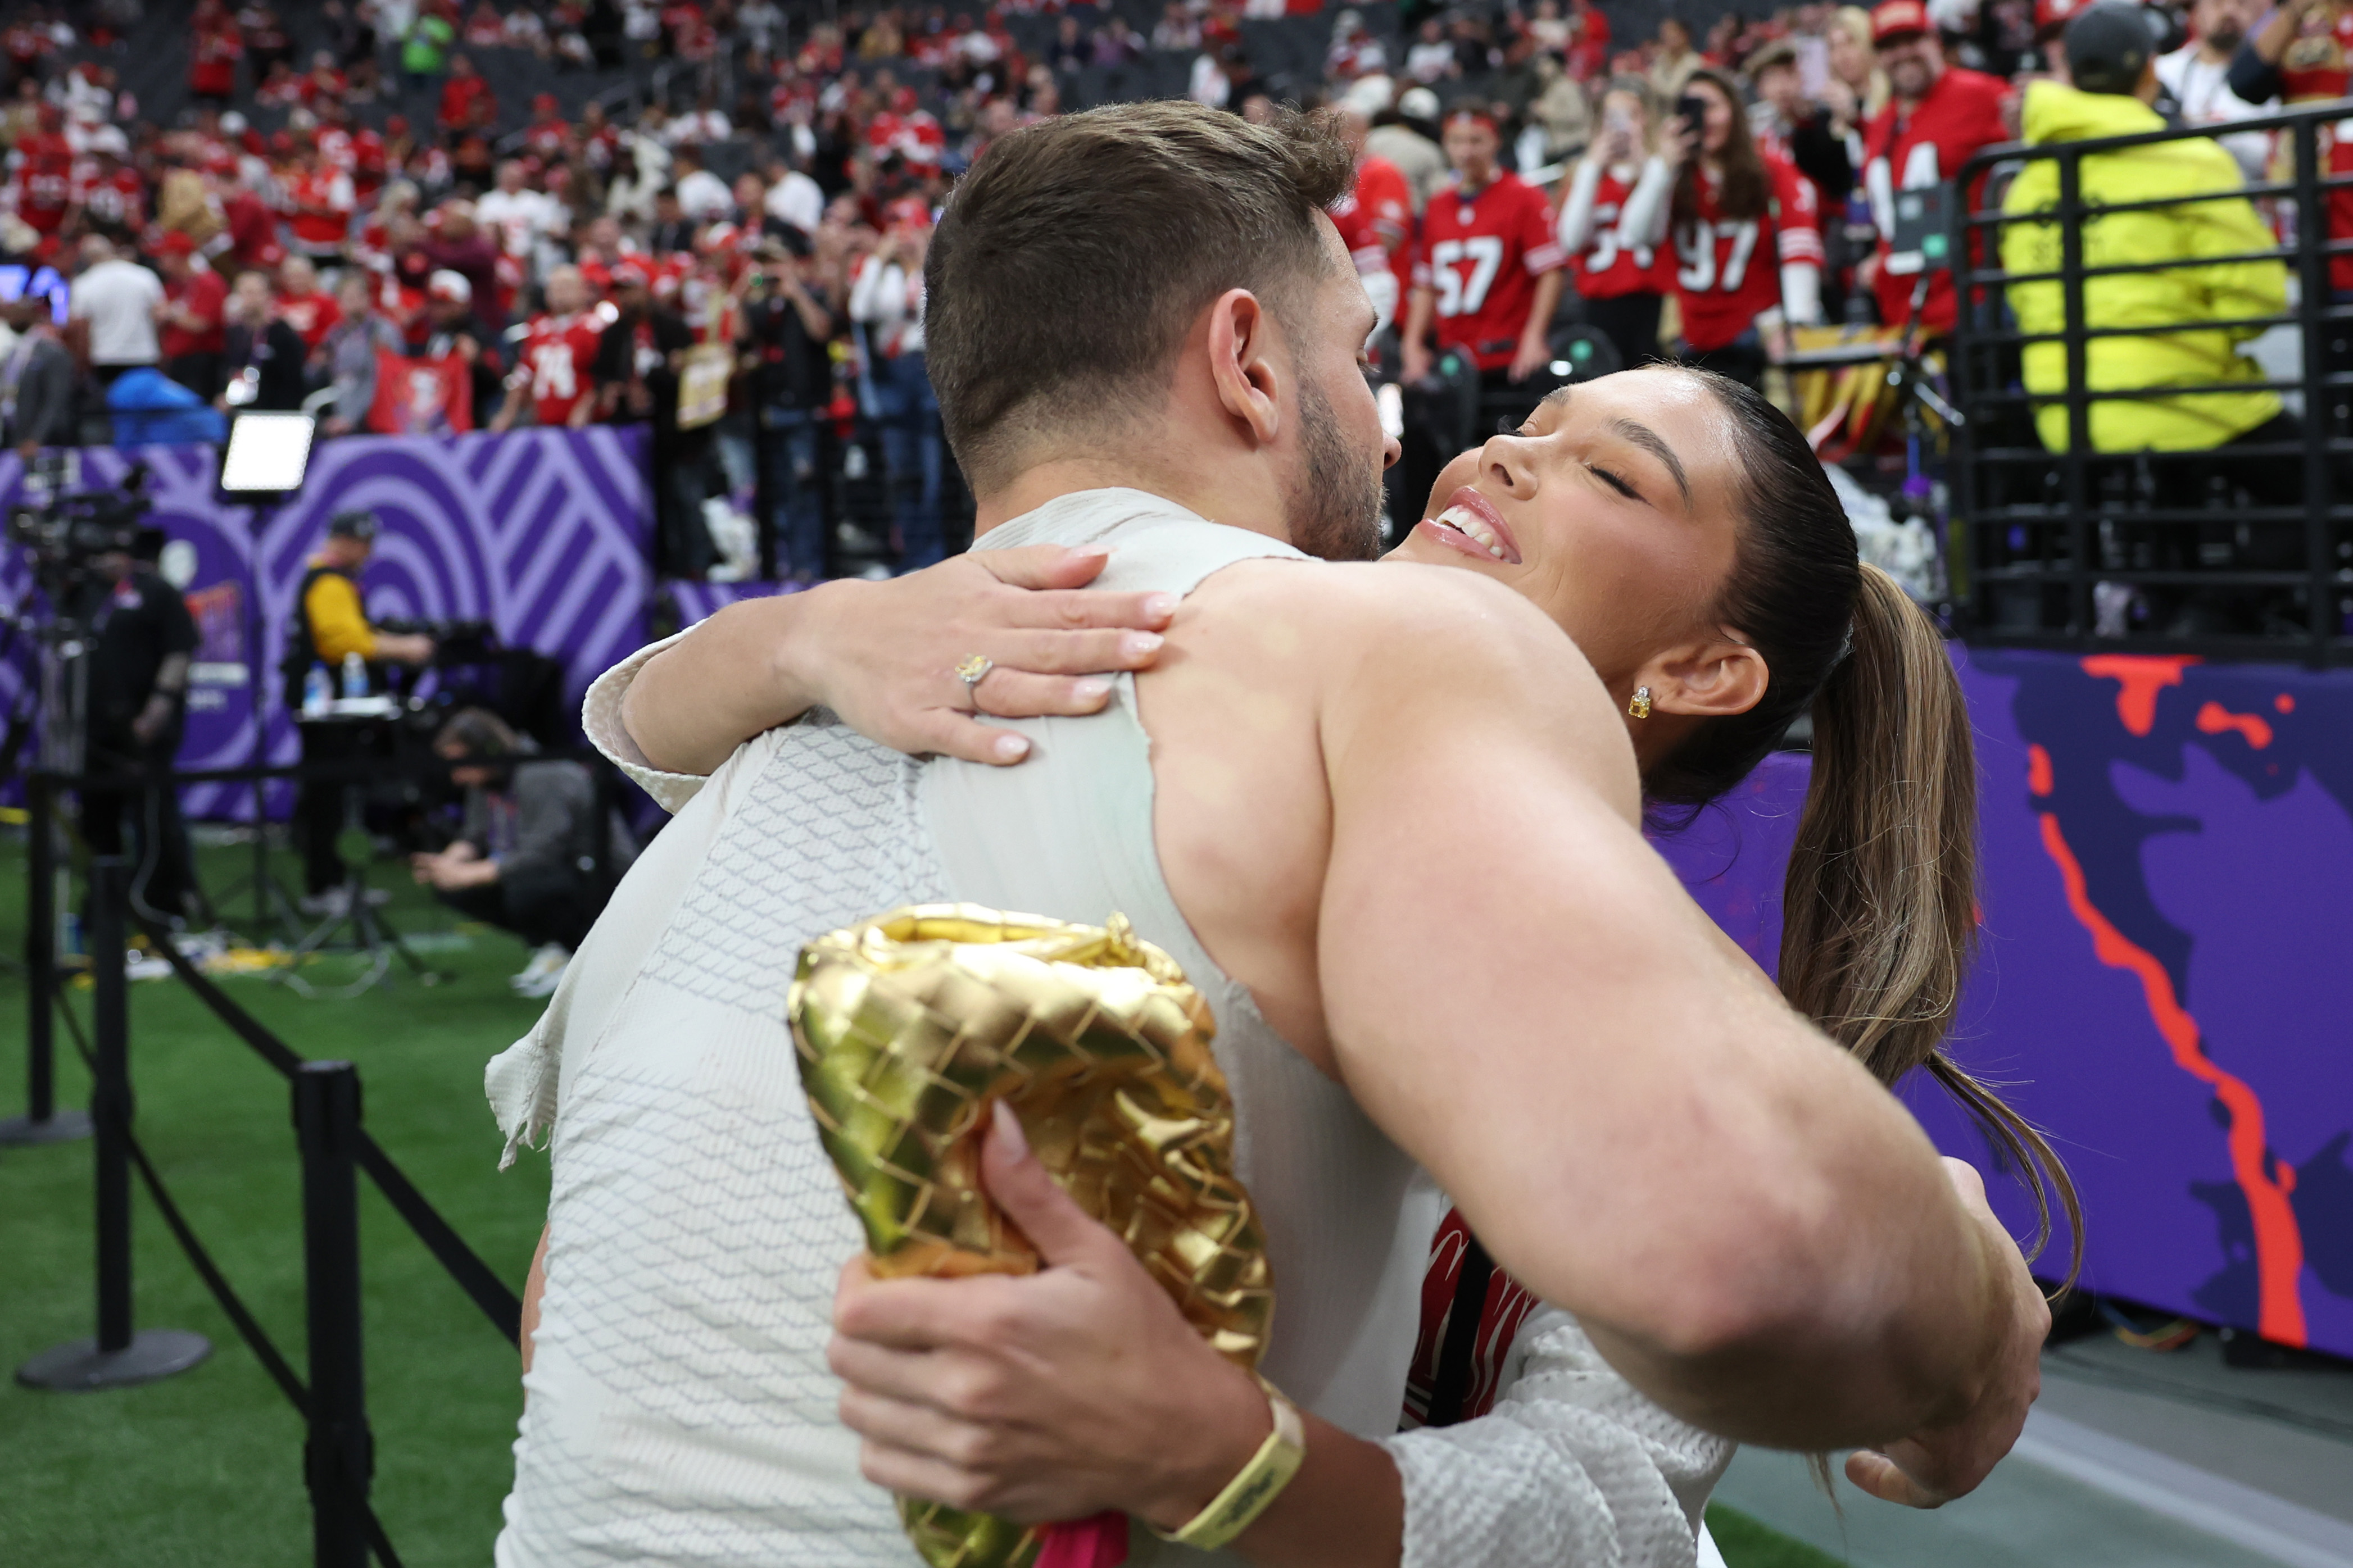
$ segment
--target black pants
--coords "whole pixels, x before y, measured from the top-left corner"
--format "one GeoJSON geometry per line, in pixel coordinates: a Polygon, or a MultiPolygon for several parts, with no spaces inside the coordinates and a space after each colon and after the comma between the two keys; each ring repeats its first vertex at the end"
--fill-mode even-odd
{"type": "MultiPolygon", "coordinates": [[[[303,859],[305,893],[317,896],[346,882],[351,873],[338,853],[337,841],[344,823],[350,783],[345,777],[322,781],[306,779],[299,785],[292,823],[296,846],[303,859]]],[[[316,722],[299,725],[303,763],[346,763],[362,753],[362,732],[354,726],[316,722]]]]}
{"type": "Polygon", "coordinates": [[[441,901],[463,916],[512,932],[534,948],[553,942],[575,951],[601,911],[603,900],[595,897],[585,879],[567,884],[536,881],[525,889],[512,888],[501,882],[436,892],[441,901]]]}
{"type": "Polygon", "coordinates": [[[208,402],[221,391],[222,357],[220,353],[207,352],[174,356],[163,361],[160,367],[165,376],[193,392],[208,402]]]}
{"type": "MultiPolygon", "coordinates": [[[[203,913],[189,837],[175,788],[165,785],[122,791],[87,790],[81,794],[82,837],[94,856],[117,856],[124,854],[126,821],[135,847],[130,883],[134,930],[137,914],[147,913],[164,919],[184,919],[203,913]]],[[[92,738],[88,763],[94,773],[142,768],[154,777],[169,773],[181,740],[176,727],[144,747],[130,737],[92,738]]]]}
{"type": "Polygon", "coordinates": [[[1604,299],[1587,299],[1583,305],[1587,323],[1609,340],[1620,354],[1622,368],[1631,369],[1664,356],[1658,334],[1663,298],[1656,293],[1634,292],[1604,299]]]}

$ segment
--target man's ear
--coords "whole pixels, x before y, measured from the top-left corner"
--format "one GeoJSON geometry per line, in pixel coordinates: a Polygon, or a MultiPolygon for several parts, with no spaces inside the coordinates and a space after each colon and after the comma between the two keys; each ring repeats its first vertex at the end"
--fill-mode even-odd
{"type": "Polygon", "coordinates": [[[1285,370],[1276,358],[1277,333],[1271,311],[1248,289],[1234,289],[1221,295],[1209,308],[1207,345],[1212,379],[1221,406],[1256,446],[1271,445],[1282,430],[1282,390],[1285,370]]]}
{"type": "Polygon", "coordinates": [[[1724,718],[1748,711],[1763,700],[1770,673],[1761,655],[1746,645],[1726,639],[1690,645],[1666,652],[1652,660],[1637,679],[1651,687],[1653,704],[1659,710],[1695,717],[1724,718]]]}

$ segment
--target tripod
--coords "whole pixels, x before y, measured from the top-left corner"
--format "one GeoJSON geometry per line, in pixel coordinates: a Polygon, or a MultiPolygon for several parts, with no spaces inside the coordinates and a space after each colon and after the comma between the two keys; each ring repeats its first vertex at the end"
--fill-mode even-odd
{"type": "MultiPolygon", "coordinates": [[[[248,882],[253,900],[251,942],[264,947],[272,934],[292,936],[302,929],[293,899],[268,866],[268,780],[258,772],[269,765],[268,705],[264,684],[263,550],[268,530],[280,506],[278,499],[259,500],[249,508],[248,572],[243,618],[247,673],[253,734],[248,755],[248,766],[257,771],[252,782],[252,857],[248,882]]],[[[234,886],[224,891],[219,904],[225,909],[246,888],[234,886]]]]}
{"type": "Polygon", "coordinates": [[[435,985],[448,976],[426,964],[371,901],[366,862],[348,868],[344,906],[300,940],[279,977],[284,984],[308,1000],[324,995],[345,999],[359,995],[378,984],[389,971],[392,957],[396,953],[422,985],[435,985]],[[300,973],[301,965],[310,956],[324,949],[334,934],[348,926],[355,947],[368,955],[368,967],[357,980],[343,987],[325,988],[311,985],[300,973]]]}

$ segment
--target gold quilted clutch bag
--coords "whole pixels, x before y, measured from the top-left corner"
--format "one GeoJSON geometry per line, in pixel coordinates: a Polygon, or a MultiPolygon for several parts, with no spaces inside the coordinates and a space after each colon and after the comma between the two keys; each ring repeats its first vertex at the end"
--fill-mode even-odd
{"type": "MultiPolygon", "coordinates": [[[[978,1178],[981,1135],[994,1100],[1008,1102],[1045,1168],[1084,1209],[1121,1236],[1207,1341],[1244,1370],[1254,1370],[1266,1344],[1273,1301],[1263,1238],[1247,1194],[1232,1172],[1233,1107],[1208,1047],[1215,1026],[1206,1004],[1168,955],[1138,940],[1119,914],[1100,930],[960,904],[904,907],[805,945],[786,1003],[803,1082],[825,1145],[866,1232],[874,1273],[887,1277],[1035,1272],[1037,1254],[987,1198],[978,1178]]],[[[898,1508],[909,1535],[931,1568],[1029,1568],[1044,1531],[902,1496],[898,1508]]]]}

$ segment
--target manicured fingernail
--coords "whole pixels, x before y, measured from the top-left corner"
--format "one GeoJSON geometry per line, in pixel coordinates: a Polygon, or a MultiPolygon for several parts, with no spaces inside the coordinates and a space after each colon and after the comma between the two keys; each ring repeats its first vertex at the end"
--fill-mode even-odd
{"type": "Polygon", "coordinates": [[[1166,593],[1155,593],[1146,596],[1141,604],[1146,618],[1160,619],[1172,616],[1180,602],[1176,595],[1166,593]]]}
{"type": "Polygon", "coordinates": [[[1074,559],[1090,560],[1106,560],[1112,552],[1106,547],[1096,545],[1072,548],[1071,554],[1074,559]]]}
{"type": "Polygon", "coordinates": [[[1106,697],[1112,689],[1112,680],[1102,677],[1087,677],[1075,681],[1072,689],[1074,697],[1082,701],[1094,701],[1106,697]]]}
{"type": "Polygon", "coordinates": [[[1018,1116],[1005,1100],[999,1100],[992,1104],[992,1137],[1000,1142],[1005,1157],[1013,1162],[1028,1157],[1029,1147],[1018,1116]]]}
{"type": "Polygon", "coordinates": [[[1025,737],[1013,734],[1001,736],[994,742],[993,751],[996,757],[1001,761],[1009,762],[1018,761],[1026,756],[1029,749],[1029,742],[1025,737]]]}
{"type": "Polygon", "coordinates": [[[1160,635],[1147,632],[1129,632],[1123,637],[1122,652],[1125,657],[1134,658],[1146,657],[1155,652],[1162,647],[1165,640],[1160,635]]]}

